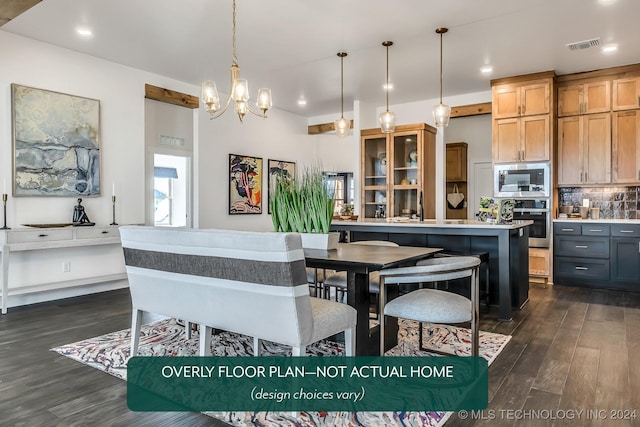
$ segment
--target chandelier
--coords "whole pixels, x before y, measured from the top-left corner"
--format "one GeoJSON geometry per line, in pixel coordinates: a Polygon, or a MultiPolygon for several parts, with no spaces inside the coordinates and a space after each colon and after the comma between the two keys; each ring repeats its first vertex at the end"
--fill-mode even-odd
{"type": "Polygon", "coordinates": [[[236,1],[233,0],[232,31],[232,54],[231,77],[231,86],[230,93],[221,109],[220,99],[215,82],[211,80],[204,81],[202,84],[201,99],[212,119],[219,117],[225,112],[233,99],[235,108],[241,122],[247,112],[265,118],[267,110],[272,107],[271,89],[261,88],[258,91],[256,106],[261,112],[257,112],[252,109],[249,103],[249,92],[247,79],[240,79],[236,50],[236,1]]]}
{"type": "Polygon", "coordinates": [[[451,112],[450,106],[443,104],[442,99],[442,82],[443,78],[442,65],[442,40],[443,34],[449,30],[446,28],[437,28],[436,33],[440,35],[440,103],[433,108],[433,115],[436,127],[444,127],[448,126],[451,112]]]}
{"type": "Polygon", "coordinates": [[[350,121],[344,118],[344,105],[343,82],[343,61],[347,54],[346,52],[338,52],[336,56],[340,57],[341,63],[341,118],[335,121],[334,125],[337,137],[344,137],[348,136],[351,125],[350,121]]]}
{"type": "Polygon", "coordinates": [[[394,43],[391,41],[385,41],[381,44],[386,47],[386,81],[385,85],[386,95],[386,111],[382,113],[379,117],[379,121],[382,133],[392,133],[395,129],[395,114],[389,111],[389,92],[390,88],[389,81],[389,47],[394,43]]]}

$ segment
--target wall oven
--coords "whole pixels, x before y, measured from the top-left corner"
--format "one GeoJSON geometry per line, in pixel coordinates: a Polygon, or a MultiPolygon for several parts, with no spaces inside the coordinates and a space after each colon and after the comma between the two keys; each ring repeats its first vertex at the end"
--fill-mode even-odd
{"type": "Polygon", "coordinates": [[[494,197],[521,198],[550,198],[550,175],[548,163],[519,163],[515,164],[494,164],[494,197]]]}
{"type": "Polygon", "coordinates": [[[551,214],[549,206],[549,199],[517,199],[515,202],[513,220],[530,220],[534,222],[529,228],[529,247],[535,247],[548,248],[550,244],[551,214]]]}

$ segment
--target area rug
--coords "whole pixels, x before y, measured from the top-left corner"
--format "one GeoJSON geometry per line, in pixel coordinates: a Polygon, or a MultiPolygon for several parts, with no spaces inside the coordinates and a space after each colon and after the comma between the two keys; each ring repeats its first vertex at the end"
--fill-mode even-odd
{"type": "MultiPolygon", "coordinates": [[[[286,426],[296,427],[345,426],[385,427],[389,426],[408,427],[441,427],[452,413],[440,411],[425,412],[300,412],[296,418],[289,413],[257,412],[207,412],[206,414],[238,427],[261,426],[275,427],[286,426]]],[[[126,381],[126,362],[129,357],[130,330],[126,329],[97,337],[53,348],[53,351],[122,379],[126,381]]],[[[198,333],[194,332],[191,339],[186,338],[184,327],[177,324],[175,319],[164,319],[142,327],[138,356],[198,356],[198,333]]],[[[423,347],[458,355],[470,355],[470,333],[469,329],[438,325],[426,325],[423,331],[423,347]]],[[[253,339],[247,336],[223,332],[213,336],[211,346],[213,356],[249,356],[253,354],[253,339]]],[[[418,348],[418,323],[400,320],[399,345],[385,354],[389,355],[436,356],[418,348]]],[[[491,364],[510,340],[511,336],[480,331],[480,355],[491,364]]],[[[307,347],[307,352],[313,355],[341,355],[344,349],[342,344],[326,340],[307,347]]],[[[291,355],[290,347],[264,341],[261,355],[291,355]]]]}

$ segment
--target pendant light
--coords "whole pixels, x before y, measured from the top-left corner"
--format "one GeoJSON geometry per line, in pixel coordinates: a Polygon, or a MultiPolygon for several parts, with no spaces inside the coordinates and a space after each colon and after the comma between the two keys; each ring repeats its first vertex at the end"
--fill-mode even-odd
{"type": "Polygon", "coordinates": [[[442,91],[443,83],[442,85],[443,75],[442,67],[443,62],[442,47],[442,42],[443,34],[448,32],[448,28],[441,27],[436,29],[436,33],[440,35],[440,103],[434,107],[433,111],[433,115],[436,127],[444,127],[448,126],[450,118],[451,110],[450,106],[443,104],[442,99],[442,91]]]}
{"type": "Polygon", "coordinates": [[[232,52],[231,83],[230,94],[222,107],[215,82],[210,79],[202,83],[201,98],[212,119],[219,117],[225,112],[233,99],[235,107],[235,110],[239,117],[241,122],[247,112],[261,117],[266,118],[266,112],[272,105],[271,91],[267,88],[260,88],[258,92],[256,106],[261,112],[254,111],[249,104],[249,92],[247,80],[240,78],[240,74],[236,51],[236,1],[233,0],[232,7],[232,52]]]}
{"type": "Polygon", "coordinates": [[[386,111],[382,113],[379,117],[379,122],[383,133],[392,133],[395,129],[395,113],[389,111],[389,47],[393,45],[393,41],[385,41],[381,44],[386,47],[386,83],[385,87],[386,91],[386,111]]]}
{"type": "Polygon", "coordinates": [[[340,57],[341,65],[341,118],[335,121],[334,125],[337,137],[348,137],[350,128],[351,125],[350,120],[344,119],[344,105],[343,82],[343,61],[347,54],[346,52],[338,52],[336,56],[340,57]]]}

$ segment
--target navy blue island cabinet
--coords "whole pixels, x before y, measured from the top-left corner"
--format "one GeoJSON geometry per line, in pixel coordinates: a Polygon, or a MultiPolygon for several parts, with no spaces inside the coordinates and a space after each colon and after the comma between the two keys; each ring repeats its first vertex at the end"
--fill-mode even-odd
{"type": "Polygon", "coordinates": [[[391,241],[406,246],[441,248],[448,252],[460,254],[489,253],[488,267],[489,275],[489,300],[492,305],[498,305],[499,319],[503,321],[510,321],[512,317],[512,309],[520,309],[528,302],[529,276],[528,238],[530,221],[523,221],[510,224],[493,224],[471,220],[419,220],[395,221],[380,219],[366,219],[357,221],[334,221],[331,226],[331,230],[345,232],[350,242],[366,240],[382,240],[391,241]]]}

